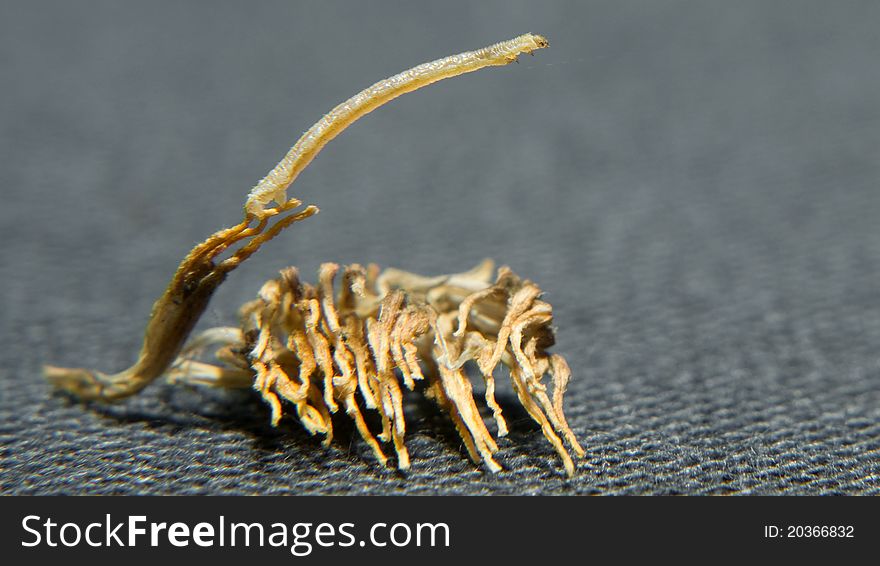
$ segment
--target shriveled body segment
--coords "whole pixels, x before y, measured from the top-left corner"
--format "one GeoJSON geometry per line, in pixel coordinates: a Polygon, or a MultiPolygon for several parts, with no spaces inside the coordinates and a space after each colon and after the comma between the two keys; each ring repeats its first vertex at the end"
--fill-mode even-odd
{"type": "Polygon", "coordinates": [[[413,390],[417,381],[426,382],[420,389],[450,415],[474,463],[484,463],[492,472],[502,469],[492,456],[499,448],[480,414],[465,367],[470,361],[486,382],[485,402],[492,411],[498,436],[506,436],[508,428],[495,395],[495,370],[499,364],[507,366],[516,396],[563,460],[569,476],[575,468],[565,444],[582,457],[583,452],[565,418],[561,401],[570,373],[564,358],[546,351],[554,342],[551,306],[540,299],[541,289],[502,266],[493,280],[493,263],[487,260],[469,272],[428,278],[390,268],[380,273],[376,266],[322,264],[317,285],[303,284],[295,268],[289,268],[263,286],[257,299],[241,307],[242,329],[211,329],[198,336],[173,365],[170,375],[176,381],[231,387],[253,386],[272,408],[272,424],[278,423],[287,406],[311,434],[323,434],[328,444],[333,436],[332,414],[343,408],[380,462],[388,460],[379,441],[392,442],[400,469],[407,469],[411,462],[404,442],[403,387],[413,390]],[[381,431],[375,436],[364,421],[363,410],[375,410],[381,415],[381,431]],[[219,345],[216,365],[196,359],[211,344],[219,345]],[[550,375],[552,398],[542,379],[550,375]]]}

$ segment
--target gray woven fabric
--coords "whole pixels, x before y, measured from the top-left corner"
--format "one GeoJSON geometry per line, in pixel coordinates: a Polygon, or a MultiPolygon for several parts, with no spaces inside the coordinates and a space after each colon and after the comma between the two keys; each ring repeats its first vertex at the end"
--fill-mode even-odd
{"type": "Polygon", "coordinates": [[[19,2],[0,7],[0,226],[0,492],[22,494],[307,494],[674,494],[880,493],[880,68],[880,5],[874,2],[726,3],[400,3],[19,2]],[[133,360],[150,306],[189,247],[215,230],[237,221],[245,193],[321,113],[375,80],[426,60],[530,31],[546,34],[552,47],[515,65],[448,81],[395,102],[356,124],[318,158],[291,193],[322,207],[321,215],[294,227],[233,274],[214,299],[201,326],[235,323],[236,308],[282,267],[295,264],[311,279],[321,261],[377,263],[429,274],[463,270],[489,256],[542,285],[555,309],[559,351],[575,370],[566,400],[567,416],[588,452],[573,480],[566,480],[557,457],[505,386],[499,395],[513,428],[498,457],[508,471],[493,476],[471,465],[450,422],[429,403],[410,397],[407,413],[413,468],[407,476],[379,468],[343,418],[333,448],[325,449],[293,420],[271,429],[267,409],[254,394],[152,386],[136,398],[108,407],[84,407],[51,393],[39,374],[42,363],[120,370],[133,360]]]}

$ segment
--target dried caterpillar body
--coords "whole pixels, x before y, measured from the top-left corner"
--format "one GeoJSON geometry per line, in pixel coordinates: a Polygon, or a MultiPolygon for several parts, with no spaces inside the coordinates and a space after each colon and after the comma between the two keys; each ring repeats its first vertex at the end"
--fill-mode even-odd
{"type": "Polygon", "coordinates": [[[499,437],[507,434],[507,425],[495,397],[494,369],[500,364],[507,366],[516,395],[561,457],[570,476],[575,468],[564,442],[582,457],[583,451],[565,419],[561,401],[571,372],[561,356],[545,352],[554,342],[551,305],[539,299],[541,291],[533,282],[521,279],[504,266],[492,281],[493,263],[488,260],[466,273],[427,278],[391,268],[379,274],[377,266],[350,265],[342,270],[340,290],[333,289],[340,267],[330,263],[322,265],[317,286],[302,283],[295,268],[289,268],[263,286],[258,299],[242,306],[242,329],[212,329],[193,341],[169,373],[174,381],[225,386],[255,387],[272,408],[272,423],[277,424],[282,414],[282,400],[294,406],[296,415],[309,432],[324,435],[328,444],[333,436],[332,414],[342,406],[378,460],[384,464],[387,457],[364,420],[359,404],[382,415],[381,441],[393,441],[399,469],[409,468],[409,455],[404,443],[405,427],[400,380],[411,391],[417,381],[426,381],[425,393],[450,415],[473,461],[495,471],[502,469],[492,456],[499,448],[479,413],[464,365],[473,361],[486,383],[485,401],[493,414],[499,437]],[[218,358],[226,363],[221,367],[196,360],[208,345],[219,345],[218,358]],[[553,382],[552,400],[540,378],[549,373],[553,382]]]}
{"type": "Polygon", "coordinates": [[[540,288],[502,267],[493,281],[491,263],[486,262],[466,273],[428,278],[397,270],[353,265],[343,269],[338,293],[333,287],[340,266],[323,264],[316,287],[301,282],[293,267],[262,287],[258,298],[242,307],[242,328],[212,328],[184,344],[214,292],[229,273],[285,228],[318,212],[313,205],[297,210],[302,202],[286,197],[287,188],[325,145],[356,120],[394,98],[437,81],[490,66],[504,65],[549,44],[542,36],[526,34],[505,42],[426,63],[377,83],[336,107],[303,135],[278,164],[249,192],[241,223],[215,233],[185,256],[163,295],[154,304],[137,361],[130,368],[111,375],[91,370],[45,366],[46,377],[58,388],[85,399],[108,401],[133,395],[164,374],[171,380],[222,387],[255,387],[271,407],[273,425],[281,419],[284,404],[291,404],[306,430],[332,441],[332,414],[342,409],[354,420],[357,429],[381,463],[388,461],[378,440],[393,442],[399,468],[409,468],[399,374],[407,389],[424,380],[424,391],[450,415],[472,458],[494,472],[501,468],[492,455],[499,449],[478,412],[464,365],[473,361],[486,381],[485,397],[501,437],[508,431],[495,395],[494,369],[501,363],[508,368],[517,397],[561,457],[570,476],[575,469],[564,442],[578,455],[584,455],[562,412],[563,394],[571,372],[562,357],[545,351],[553,342],[551,306],[540,300],[540,288]],[[380,413],[383,430],[375,437],[364,420],[360,405],[380,413]],[[199,361],[201,353],[215,346],[217,363],[199,361]],[[549,373],[553,382],[552,399],[541,379],[549,373]]]}

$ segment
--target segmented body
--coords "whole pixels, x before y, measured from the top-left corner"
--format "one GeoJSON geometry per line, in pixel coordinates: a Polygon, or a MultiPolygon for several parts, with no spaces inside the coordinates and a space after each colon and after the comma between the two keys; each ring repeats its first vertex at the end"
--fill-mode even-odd
{"type": "Polygon", "coordinates": [[[303,284],[295,268],[289,268],[263,286],[257,299],[243,306],[241,331],[214,329],[195,339],[175,365],[171,375],[175,380],[226,386],[254,386],[271,407],[273,424],[277,424],[288,405],[311,434],[323,434],[328,444],[333,436],[332,414],[343,408],[380,462],[387,460],[379,441],[392,441],[399,468],[406,469],[411,463],[404,441],[403,387],[413,390],[420,380],[426,383],[417,389],[435,401],[451,417],[472,459],[495,471],[502,469],[493,457],[499,446],[480,415],[465,364],[471,361],[486,383],[485,402],[492,411],[498,436],[506,436],[508,429],[495,395],[495,367],[507,366],[515,394],[563,460],[567,472],[572,475],[574,467],[565,443],[579,455],[584,454],[563,414],[562,401],[570,370],[562,357],[545,351],[554,341],[551,306],[540,299],[541,290],[503,266],[492,280],[493,265],[487,261],[468,272],[428,278],[392,269],[379,273],[378,267],[321,265],[318,285],[303,284]],[[217,357],[225,362],[221,367],[195,360],[210,343],[223,345],[217,357]],[[375,437],[364,418],[363,410],[375,410],[381,415],[382,429],[375,437]],[[552,398],[541,378],[549,374],[553,384],[552,398]],[[340,279],[338,292],[334,280],[340,279]]]}

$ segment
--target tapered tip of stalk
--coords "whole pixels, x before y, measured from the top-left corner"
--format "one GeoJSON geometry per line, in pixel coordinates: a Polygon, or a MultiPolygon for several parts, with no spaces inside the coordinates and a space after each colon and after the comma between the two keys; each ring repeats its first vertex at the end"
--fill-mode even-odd
{"type": "Polygon", "coordinates": [[[536,48],[545,48],[549,46],[549,42],[544,36],[537,34],[529,34],[532,38],[535,44],[536,44],[536,48]]]}
{"type": "Polygon", "coordinates": [[[51,383],[54,388],[73,394],[82,399],[92,399],[99,398],[102,393],[102,387],[100,381],[94,372],[81,368],[64,368],[48,365],[43,366],[44,377],[51,383]]]}

